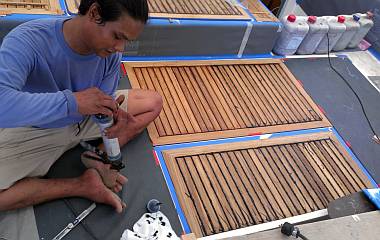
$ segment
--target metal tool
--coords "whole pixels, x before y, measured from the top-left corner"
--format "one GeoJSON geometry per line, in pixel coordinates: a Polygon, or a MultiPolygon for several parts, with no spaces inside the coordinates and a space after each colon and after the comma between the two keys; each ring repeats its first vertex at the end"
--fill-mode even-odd
{"type": "Polygon", "coordinates": [[[60,232],[51,240],[59,240],[63,238],[66,235],[74,228],[86,217],[96,208],[96,203],[93,203],[79,215],[76,217],[74,221],[70,223],[60,232]]]}

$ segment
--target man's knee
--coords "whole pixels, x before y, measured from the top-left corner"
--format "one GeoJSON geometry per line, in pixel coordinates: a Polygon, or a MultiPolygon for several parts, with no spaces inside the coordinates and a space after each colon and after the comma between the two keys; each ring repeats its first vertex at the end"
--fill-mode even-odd
{"type": "Polygon", "coordinates": [[[148,112],[152,112],[157,113],[157,115],[161,112],[163,105],[163,101],[162,97],[159,93],[155,91],[150,90],[146,92],[145,101],[146,105],[145,105],[147,109],[145,110],[148,112]]]}

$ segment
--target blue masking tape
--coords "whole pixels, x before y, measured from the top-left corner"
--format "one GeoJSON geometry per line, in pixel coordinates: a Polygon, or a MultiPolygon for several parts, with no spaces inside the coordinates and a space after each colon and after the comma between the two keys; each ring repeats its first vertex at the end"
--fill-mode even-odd
{"type": "Polygon", "coordinates": [[[225,60],[232,59],[230,60],[237,59],[261,59],[266,58],[275,59],[282,58],[282,56],[277,56],[269,53],[267,54],[252,54],[244,55],[240,58],[236,55],[229,55],[207,56],[157,56],[153,56],[149,57],[145,56],[124,56],[122,57],[122,61],[155,61],[176,60],[225,60]]]}
{"type": "Polygon", "coordinates": [[[250,19],[245,20],[227,19],[222,19],[218,20],[212,19],[198,19],[176,18],[157,18],[153,17],[148,20],[147,24],[149,25],[156,26],[175,25],[188,26],[240,26],[245,27],[247,21],[250,21],[250,19]]]}
{"type": "Polygon", "coordinates": [[[57,15],[39,14],[12,14],[2,17],[0,17],[0,19],[5,20],[23,21],[23,22],[31,20],[39,19],[44,18],[65,18],[68,16],[66,15],[57,15]]]}
{"type": "Polygon", "coordinates": [[[374,189],[364,189],[363,191],[365,194],[370,200],[377,208],[378,209],[380,209],[380,188],[376,188],[374,189]]]}
{"type": "Polygon", "coordinates": [[[161,168],[164,175],[165,180],[169,189],[170,194],[176,209],[184,231],[187,234],[191,233],[191,230],[188,224],[178,200],[174,186],[171,180],[171,178],[166,166],[165,162],[163,158],[162,153],[161,151],[157,151],[155,146],[155,151],[158,159],[160,163],[161,168]]]}
{"type": "Polygon", "coordinates": [[[372,47],[368,49],[370,53],[380,61],[380,54],[377,50],[372,47]]]}
{"type": "Polygon", "coordinates": [[[335,128],[332,128],[332,130],[334,134],[342,145],[347,151],[351,156],[354,161],[356,162],[359,167],[368,178],[373,186],[376,187],[378,186],[376,182],[373,178],[360,161],[352,151],[347,145],[346,143],[336,130],[335,128]]]}
{"type": "Polygon", "coordinates": [[[151,17],[148,21],[147,25],[158,26],[162,26],[174,24],[176,25],[191,26],[235,26],[233,27],[240,26],[245,27],[247,22],[252,22],[254,26],[255,25],[266,25],[279,26],[282,24],[279,22],[258,22],[253,19],[244,19],[240,20],[234,19],[199,19],[177,18],[173,19],[169,18],[161,18],[151,17]]]}
{"type": "Polygon", "coordinates": [[[66,7],[66,1],[64,0],[59,0],[59,1],[61,8],[66,16],[67,14],[68,16],[68,11],[66,7]]]}

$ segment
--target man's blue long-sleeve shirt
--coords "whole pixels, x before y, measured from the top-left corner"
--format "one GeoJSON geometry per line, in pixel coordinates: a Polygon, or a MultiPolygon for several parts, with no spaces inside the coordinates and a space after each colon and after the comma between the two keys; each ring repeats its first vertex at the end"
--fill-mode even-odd
{"type": "Polygon", "coordinates": [[[35,126],[45,128],[57,128],[80,122],[84,118],[78,111],[78,107],[73,92],[81,91],[91,87],[97,87],[109,95],[113,95],[118,85],[121,54],[114,54],[106,58],[100,58],[94,54],[85,56],[75,53],[68,45],[64,39],[63,32],[63,24],[66,19],[39,19],[22,24],[11,31],[4,39],[0,51],[0,128],[6,128],[26,126],[35,126]]]}

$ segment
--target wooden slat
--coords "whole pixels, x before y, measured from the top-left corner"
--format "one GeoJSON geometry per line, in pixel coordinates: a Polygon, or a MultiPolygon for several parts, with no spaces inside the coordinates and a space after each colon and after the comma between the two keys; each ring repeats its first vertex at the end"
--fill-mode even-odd
{"type": "Polygon", "coordinates": [[[6,14],[10,14],[14,13],[21,14],[44,14],[59,15],[63,14],[63,12],[60,7],[59,0],[0,0],[0,8],[5,11],[6,11],[6,14]]]}
{"type": "Polygon", "coordinates": [[[179,202],[192,231],[199,237],[207,236],[236,229],[286,218],[327,208],[329,202],[336,199],[359,191],[365,188],[373,187],[370,181],[336,138],[332,132],[319,132],[321,133],[306,134],[269,139],[214,144],[203,146],[163,151],[164,160],[174,185],[179,202]]]}
{"type": "Polygon", "coordinates": [[[148,128],[151,139],[154,145],[214,139],[229,137],[244,136],[254,133],[268,133],[301,129],[332,126],[328,121],[294,77],[287,69],[281,61],[274,59],[264,60],[177,61],[163,62],[133,62],[125,63],[129,80],[133,88],[144,88],[158,91],[163,97],[163,110],[158,118],[148,128]],[[152,127],[156,129],[151,133],[152,127]]]}

